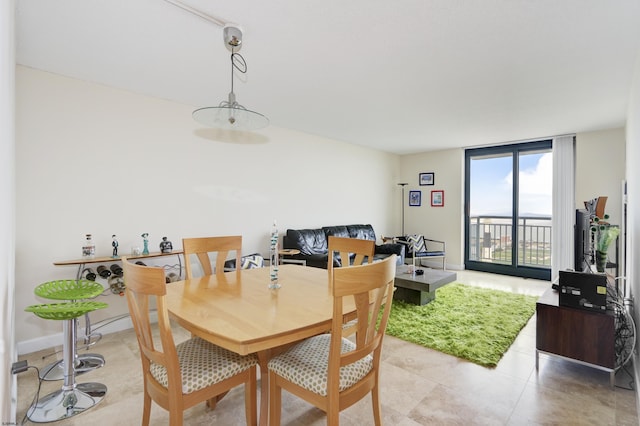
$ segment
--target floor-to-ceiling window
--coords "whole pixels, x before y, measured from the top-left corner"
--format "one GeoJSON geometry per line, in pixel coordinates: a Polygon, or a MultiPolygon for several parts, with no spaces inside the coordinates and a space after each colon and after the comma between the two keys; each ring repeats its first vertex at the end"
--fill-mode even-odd
{"type": "Polygon", "coordinates": [[[552,150],[551,140],[465,150],[465,268],[475,270],[542,279],[550,279],[551,249],[552,179],[552,150]]]}

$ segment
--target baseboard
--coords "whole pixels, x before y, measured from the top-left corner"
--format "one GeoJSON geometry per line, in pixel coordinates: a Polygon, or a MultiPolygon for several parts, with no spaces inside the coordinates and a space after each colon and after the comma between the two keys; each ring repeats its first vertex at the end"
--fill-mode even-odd
{"type": "MultiPolygon", "coordinates": [[[[16,342],[16,346],[18,355],[23,355],[47,349],[61,349],[63,338],[62,332],[28,340],[16,342]]],[[[118,317],[107,319],[98,323],[92,324],[92,331],[101,333],[103,335],[109,334],[126,330],[133,328],[131,318],[127,315],[123,315],[118,317]]],[[[151,322],[157,322],[157,314],[152,312],[151,322]]],[[[79,336],[84,336],[84,328],[81,327],[78,331],[79,336]]]]}
{"type": "MultiPolygon", "coordinates": [[[[419,265],[433,269],[442,269],[442,260],[427,260],[427,258],[419,258],[421,259],[419,263],[416,263],[416,268],[419,265]]],[[[454,271],[457,270],[464,270],[464,265],[456,265],[448,263],[445,263],[445,269],[454,271]]],[[[410,260],[406,260],[404,264],[411,264],[410,260]]]]}
{"type": "Polygon", "coordinates": [[[637,391],[640,389],[640,372],[639,368],[640,366],[640,362],[638,362],[638,352],[634,351],[634,355],[632,358],[634,376],[634,380],[636,400],[636,412],[640,414],[640,392],[637,391]]]}

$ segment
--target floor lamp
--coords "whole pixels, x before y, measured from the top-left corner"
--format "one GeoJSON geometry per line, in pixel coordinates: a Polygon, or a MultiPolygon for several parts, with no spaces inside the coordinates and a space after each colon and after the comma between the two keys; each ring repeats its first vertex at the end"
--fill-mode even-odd
{"type": "Polygon", "coordinates": [[[404,225],[405,219],[405,192],[405,186],[409,184],[407,183],[398,183],[398,185],[402,187],[402,236],[405,236],[405,229],[404,225]]]}

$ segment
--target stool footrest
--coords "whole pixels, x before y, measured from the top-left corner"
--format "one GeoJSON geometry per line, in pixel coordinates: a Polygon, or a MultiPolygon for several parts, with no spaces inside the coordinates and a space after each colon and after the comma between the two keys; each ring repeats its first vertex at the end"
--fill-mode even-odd
{"type": "MultiPolygon", "coordinates": [[[[105,365],[105,360],[102,355],[93,353],[84,353],[77,356],[75,366],[75,374],[76,376],[101,367],[105,365]]],[[[53,381],[62,380],[64,377],[64,367],[63,360],[58,361],[50,364],[40,370],[40,379],[47,381],[53,381]]]]}

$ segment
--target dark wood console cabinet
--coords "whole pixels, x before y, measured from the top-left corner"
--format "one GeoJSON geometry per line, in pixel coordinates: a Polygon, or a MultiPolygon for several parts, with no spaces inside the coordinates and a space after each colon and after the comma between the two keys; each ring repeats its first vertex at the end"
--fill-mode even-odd
{"type": "Polygon", "coordinates": [[[536,371],[539,366],[539,353],[543,353],[558,356],[609,372],[611,387],[615,385],[615,348],[614,344],[615,332],[615,318],[612,312],[602,313],[590,312],[586,310],[560,306],[558,292],[549,288],[538,300],[536,309],[537,315],[536,340],[536,371]]]}

